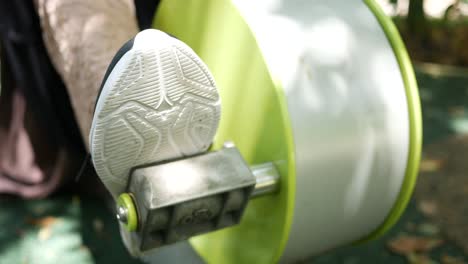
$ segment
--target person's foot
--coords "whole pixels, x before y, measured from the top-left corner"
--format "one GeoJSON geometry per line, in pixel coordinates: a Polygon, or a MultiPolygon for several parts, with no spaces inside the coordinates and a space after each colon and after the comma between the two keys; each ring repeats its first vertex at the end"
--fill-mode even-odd
{"type": "Polygon", "coordinates": [[[196,154],[207,150],[212,141],[217,129],[220,116],[220,100],[215,83],[207,67],[194,52],[194,51],[182,42],[158,30],[150,29],[139,33],[119,50],[112,61],[105,75],[97,101],[89,138],[92,160],[98,175],[115,198],[125,190],[130,170],[135,166],[196,154]]]}

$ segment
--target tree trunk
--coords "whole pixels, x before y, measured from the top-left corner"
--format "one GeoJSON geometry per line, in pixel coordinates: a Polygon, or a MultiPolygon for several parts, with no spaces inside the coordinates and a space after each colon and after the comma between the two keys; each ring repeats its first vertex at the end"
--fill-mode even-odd
{"type": "Polygon", "coordinates": [[[427,26],[426,19],[423,6],[424,0],[410,0],[409,3],[408,15],[407,20],[408,31],[413,34],[417,34],[418,35],[423,36],[426,34],[427,30],[427,26]]]}

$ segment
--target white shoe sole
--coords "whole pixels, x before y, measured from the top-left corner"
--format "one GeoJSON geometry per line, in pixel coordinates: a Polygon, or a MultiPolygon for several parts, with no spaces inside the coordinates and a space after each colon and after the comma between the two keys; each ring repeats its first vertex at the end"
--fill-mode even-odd
{"type": "Polygon", "coordinates": [[[138,33],[133,41],[133,45],[126,45],[128,49],[106,73],[101,93],[98,97],[90,134],[90,149],[92,160],[98,175],[115,198],[126,190],[130,170],[136,166],[196,154],[207,150],[212,141],[218,126],[220,115],[220,100],[215,83],[207,67],[189,47],[182,42],[158,30],[150,29],[138,33]]]}

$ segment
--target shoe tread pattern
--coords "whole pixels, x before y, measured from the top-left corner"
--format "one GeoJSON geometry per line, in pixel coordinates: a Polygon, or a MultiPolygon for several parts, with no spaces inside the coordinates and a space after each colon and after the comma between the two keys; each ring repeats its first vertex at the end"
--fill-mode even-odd
{"type": "Polygon", "coordinates": [[[106,186],[116,196],[125,189],[127,183],[129,171],[132,167],[136,166],[194,154],[205,151],[210,145],[216,131],[220,116],[220,101],[214,81],[206,67],[187,46],[178,42],[170,45],[152,50],[131,50],[129,63],[116,79],[104,101],[101,110],[97,115],[97,121],[93,133],[93,162],[99,176],[106,186]]]}

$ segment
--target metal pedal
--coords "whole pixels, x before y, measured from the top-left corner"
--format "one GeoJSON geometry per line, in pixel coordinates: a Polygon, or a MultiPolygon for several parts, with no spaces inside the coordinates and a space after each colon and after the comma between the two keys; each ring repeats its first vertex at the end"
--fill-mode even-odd
{"type": "Polygon", "coordinates": [[[143,252],[163,246],[185,240],[193,236],[211,232],[238,224],[248,203],[251,198],[272,193],[278,189],[279,175],[273,163],[267,163],[252,167],[248,166],[235,146],[231,143],[220,150],[166,163],[134,169],[131,174],[127,191],[118,198],[117,217],[120,222],[124,223],[132,237],[132,242],[143,252]]]}

